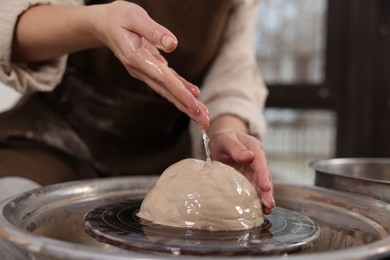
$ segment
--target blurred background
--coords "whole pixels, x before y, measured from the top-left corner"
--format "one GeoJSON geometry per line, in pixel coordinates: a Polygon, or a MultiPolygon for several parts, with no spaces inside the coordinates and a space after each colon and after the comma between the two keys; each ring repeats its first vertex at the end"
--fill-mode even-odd
{"type": "MultiPolygon", "coordinates": [[[[270,99],[273,94],[273,88],[289,86],[293,91],[298,91],[297,87],[302,85],[315,86],[322,85],[326,76],[325,67],[326,58],[325,49],[327,0],[263,0],[258,11],[258,16],[256,42],[257,55],[263,78],[270,87],[270,99]]],[[[301,182],[312,182],[314,176],[308,166],[309,162],[319,159],[335,157],[335,137],[336,121],[334,111],[315,107],[296,107],[287,105],[289,93],[285,93],[286,105],[272,105],[272,99],[269,103],[265,112],[268,128],[264,143],[271,170],[276,174],[301,182]]],[[[326,87],[322,88],[322,95],[326,96],[330,94],[326,87]]]]}
{"type": "MultiPolygon", "coordinates": [[[[258,16],[256,40],[256,48],[260,69],[269,89],[270,94],[267,101],[265,114],[268,125],[267,135],[264,141],[270,167],[274,173],[301,183],[312,183],[314,177],[313,172],[308,166],[309,162],[316,160],[337,157],[390,157],[390,81],[388,69],[390,68],[390,1],[386,0],[367,1],[361,0],[261,0],[258,16]]],[[[19,96],[16,92],[0,83],[0,111],[12,106],[19,96]]]]}
{"type": "Polygon", "coordinates": [[[284,176],[297,182],[312,183],[314,176],[313,171],[307,166],[311,161],[336,157],[390,157],[390,72],[390,1],[382,0],[369,1],[361,0],[262,0],[258,12],[256,46],[259,64],[270,93],[267,102],[265,115],[268,122],[268,131],[264,141],[270,167],[274,174],[284,176]]]}

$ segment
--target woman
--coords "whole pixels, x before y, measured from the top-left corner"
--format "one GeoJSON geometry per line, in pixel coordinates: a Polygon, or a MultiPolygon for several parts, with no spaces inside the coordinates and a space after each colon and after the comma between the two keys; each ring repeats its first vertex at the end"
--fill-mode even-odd
{"type": "Polygon", "coordinates": [[[0,79],[6,84],[26,94],[13,109],[0,115],[0,176],[22,176],[43,185],[79,179],[136,174],[159,174],[171,164],[186,157],[205,158],[201,135],[203,128],[210,137],[211,158],[234,166],[253,183],[262,199],[266,214],[274,207],[272,182],[260,141],[263,131],[262,110],[267,92],[259,75],[253,50],[253,34],[257,1],[252,0],[124,1],[32,0],[4,0],[0,8],[0,24],[3,34],[0,44],[0,79]]]}

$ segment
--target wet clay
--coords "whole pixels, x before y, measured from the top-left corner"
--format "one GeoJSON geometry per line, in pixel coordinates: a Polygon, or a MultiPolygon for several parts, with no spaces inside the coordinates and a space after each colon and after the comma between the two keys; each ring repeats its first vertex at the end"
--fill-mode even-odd
{"type": "Polygon", "coordinates": [[[233,168],[220,162],[214,161],[207,163],[205,161],[193,159],[185,159],[172,165],[165,170],[154,186],[146,196],[141,206],[138,216],[157,224],[176,227],[213,230],[244,230],[259,226],[264,222],[261,204],[256,192],[251,183],[240,173],[233,168]]]}

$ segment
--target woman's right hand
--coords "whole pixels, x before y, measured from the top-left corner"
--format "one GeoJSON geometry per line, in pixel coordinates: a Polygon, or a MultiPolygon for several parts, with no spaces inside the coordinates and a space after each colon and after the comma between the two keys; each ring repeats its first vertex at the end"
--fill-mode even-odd
{"type": "Polygon", "coordinates": [[[159,51],[172,52],[176,48],[178,43],[174,34],[164,27],[152,20],[144,9],[137,5],[126,1],[114,1],[108,4],[85,6],[57,5],[35,5],[20,15],[16,25],[12,48],[12,60],[16,62],[39,63],[67,54],[85,49],[105,46],[109,47],[126,68],[129,74],[145,82],[159,94],[171,102],[179,109],[186,114],[203,128],[207,129],[210,125],[207,108],[197,99],[200,92],[199,88],[187,81],[170,68],[159,51]]]}
{"type": "Polygon", "coordinates": [[[115,1],[109,4],[97,6],[96,21],[94,28],[95,36],[105,45],[109,47],[126,68],[130,75],[144,82],[152,88],[152,89],[175,105],[178,109],[185,113],[205,130],[210,125],[207,108],[197,98],[200,92],[199,88],[189,82],[177,74],[174,70],[169,67],[167,62],[161,54],[159,50],[163,51],[167,53],[174,51],[177,46],[178,42],[174,34],[167,29],[150,18],[146,11],[136,4],[124,1],[115,1]]]}

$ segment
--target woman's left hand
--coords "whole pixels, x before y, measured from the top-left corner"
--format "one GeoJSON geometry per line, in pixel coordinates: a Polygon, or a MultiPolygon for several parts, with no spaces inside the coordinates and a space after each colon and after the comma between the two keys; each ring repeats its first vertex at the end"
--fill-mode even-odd
{"type": "Polygon", "coordinates": [[[225,132],[219,132],[210,137],[209,147],[211,152],[212,159],[222,162],[231,166],[242,173],[254,186],[261,200],[265,214],[270,214],[275,206],[273,191],[272,176],[269,170],[265,154],[260,141],[254,137],[244,133],[232,131],[225,132]]]}

